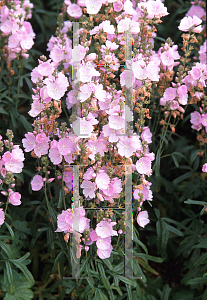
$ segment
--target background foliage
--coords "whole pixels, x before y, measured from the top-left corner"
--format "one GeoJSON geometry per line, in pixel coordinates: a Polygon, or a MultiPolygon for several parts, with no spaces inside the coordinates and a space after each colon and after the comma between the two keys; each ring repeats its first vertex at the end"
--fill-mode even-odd
{"type": "MultiPolygon", "coordinates": [[[[192,107],[188,107],[183,120],[178,125],[175,133],[171,134],[171,130],[166,132],[164,152],[159,156],[157,151],[159,147],[161,128],[156,129],[151,149],[157,156],[154,167],[155,172],[151,177],[152,184],[153,200],[151,208],[148,203],[144,204],[149,212],[151,222],[143,229],[135,225],[134,238],[134,266],[136,276],[141,276],[143,280],[137,280],[137,284],[124,277],[124,264],[119,262],[120,257],[113,254],[109,259],[101,260],[96,258],[93,262],[89,264],[90,254],[81,261],[81,276],[89,279],[73,280],[61,279],[72,271],[68,267],[69,251],[60,237],[56,236],[54,232],[54,224],[52,220],[56,220],[58,209],[50,199],[49,204],[50,216],[47,211],[43,192],[32,193],[30,186],[31,179],[35,174],[36,166],[33,158],[26,154],[27,163],[21,176],[17,174],[18,187],[22,195],[22,204],[19,208],[13,206],[8,209],[7,220],[0,229],[0,297],[6,300],[25,299],[84,299],[105,300],[109,299],[178,300],[185,300],[207,299],[207,291],[206,287],[207,277],[207,241],[206,237],[207,227],[207,215],[205,210],[207,205],[207,183],[205,173],[201,173],[201,167],[204,162],[197,154],[200,150],[195,132],[191,129],[189,118],[192,107]]],[[[31,125],[32,120],[27,113],[30,108],[32,85],[30,79],[30,72],[37,65],[37,61],[40,55],[49,55],[46,50],[49,39],[55,32],[58,13],[61,13],[62,1],[52,0],[33,0],[34,8],[31,22],[36,35],[35,44],[29,52],[29,59],[22,62],[14,61],[13,67],[15,74],[8,83],[8,72],[6,68],[2,68],[2,80],[0,90],[0,133],[4,138],[7,127],[13,130],[16,144],[20,144],[26,131],[31,131],[31,125]],[[18,77],[19,65],[22,69],[22,76],[18,77]],[[18,107],[15,106],[15,97],[19,98],[18,107]]],[[[176,29],[180,21],[189,9],[190,2],[181,0],[177,1],[166,0],[165,4],[170,15],[162,19],[163,23],[159,24],[155,46],[156,51],[168,36],[175,42],[181,49],[182,45],[180,34],[176,29]]],[[[61,201],[60,191],[56,189],[56,196],[61,201]]],[[[120,245],[120,255],[123,256],[122,250],[120,245]]],[[[156,118],[156,110],[152,117],[156,118]]]]}

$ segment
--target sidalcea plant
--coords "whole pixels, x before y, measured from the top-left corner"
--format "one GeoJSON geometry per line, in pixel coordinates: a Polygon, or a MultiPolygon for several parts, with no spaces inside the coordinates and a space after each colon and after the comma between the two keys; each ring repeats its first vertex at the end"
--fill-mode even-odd
{"type": "MultiPolygon", "coordinates": [[[[73,47],[72,34],[73,25],[71,21],[63,21],[63,15],[59,15],[58,26],[56,36],[51,38],[48,45],[50,59],[41,56],[38,66],[32,71],[31,80],[35,85],[32,105],[29,115],[36,118],[34,122],[34,131],[27,133],[22,141],[26,152],[32,151],[32,156],[39,159],[39,175],[35,175],[31,183],[33,191],[38,191],[44,187],[45,194],[50,183],[61,183],[64,192],[72,196],[73,169],[72,165],[81,165],[80,179],[81,195],[81,209],[84,221],[79,232],[83,245],[76,249],[79,257],[80,248],[87,250],[89,245],[96,241],[98,256],[103,259],[109,257],[113,248],[111,244],[111,236],[117,235],[117,231],[112,229],[114,225],[120,232],[125,233],[124,227],[119,229],[116,222],[111,222],[111,217],[115,217],[113,212],[105,216],[101,210],[98,214],[95,232],[85,217],[84,206],[94,207],[98,204],[102,206],[120,207],[124,205],[125,165],[131,165],[131,174],[136,174],[136,180],[133,184],[134,208],[137,212],[137,222],[143,228],[149,221],[147,211],[142,211],[143,201],[152,201],[149,178],[152,173],[151,164],[155,157],[154,153],[149,151],[149,145],[152,141],[152,134],[149,127],[145,125],[145,116],[150,120],[149,111],[146,107],[153,97],[152,91],[158,84],[161,96],[160,103],[163,108],[165,119],[161,123],[166,133],[171,117],[182,116],[185,110],[181,105],[187,105],[189,88],[187,82],[190,75],[186,76],[182,75],[180,65],[179,78],[176,76],[176,84],[172,82],[174,66],[178,66],[180,57],[177,48],[169,38],[156,54],[153,50],[153,36],[155,36],[155,25],[161,22],[160,18],[169,14],[161,1],[140,2],[136,5],[130,1],[97,1],[95,5],[92,1],[87,0],[74,5],[69,1],[65,1],[67,14],[76,20],[81,17],[82,27],[78,31],[80,38],[80,44],[73,47]],[[131,35],[133,43],[133,48],[131,61],[127,60],[127,69],[120,68],[125,59],[127,49],[126,34],[131,35]],[[64,103],[66,95],[66,108],[70,111],[75,109],[76,114],[71,114],[68,126],[64,123],[60,124],[56,120],[61,114],[63,108],[67,116],[69,116],[64,103]],[[136,131],[129,125],[134,118],[132,114],[133,109],[137,112],[138,118],[135,124],[136,131]],[[132,108],[125,100],[127,90],[131,90],[132,108]],[[100,235],[100,227],[107,232],[107,228],[105,224],[111,228],[106,236],[100,235]],[[74,80],[73,68],[78,64],[78,79],[74,80]],[[100,11],[103,4],[107,13],[107,18],[100,11]],[[118,78],[115,72],[121,71],[118,78]],[[168,87],[171,81],[173,87],[168,87]],[[99,12],[99,19],[95,16],[99,12]],[[81,134],[77,134],[79,128],[81,134]],[[101,238],[102,243],[98,242],[101,238]]],[[[68,233],[72,233],[71,226],[74,211],[64,205],[65,209],[58,217],[57,221],[58,227],[57,231],[63,231],[67,240],[68,233]]],[[[197,17],[188,16],[181,20],[179,29],[184,31],[201,32],[201,26],[202,20],[197,17]]],[[[200,63],[201,71],[195,80],[205,81],[205,71],[200,63]]],[[[197,42],[193,32],[190,37],[183,35],[184,41],[197,42]]],[[[198,65],[191,69],[190,74],[194,74],[198,65]]],[[[173,133],[176,127],[175,123],[170,125],[173,133]]],[[[187,62],[184,58],[183,63],[185,68],[187,62]]],[[[184,43],[184,52],[187,47],[184,43]]],[[[160,151],[163,145],[162,139],[160,151]]]]}

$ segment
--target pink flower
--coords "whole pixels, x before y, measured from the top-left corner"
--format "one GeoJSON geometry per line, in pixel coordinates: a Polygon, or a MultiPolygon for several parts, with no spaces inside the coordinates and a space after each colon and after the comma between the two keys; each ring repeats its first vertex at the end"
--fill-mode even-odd
{"type": "Polygon", "coordinates": [[[48,155],[51,161],[54,165],[57,165],[61,163],[62,161],[62,156],[57,148],[51,148],[49,151],[49,155],[48,155]]]}
{"type": "Polygon", "coordinates": [[[79,94],[79,96],[80,102],[84,102],[86,100],[90,97],[92,92],[88,84],[84,84],[84,85],[80,87],[80,91],[81,91],[79,94]]]}
{"type": "Polygon", "coordinates": [[[136,152],[136,148],[134,144],[132,139],[128,137],[123,137],[117,144],[118,149],[118,153],[122,156],[128,158],[133,155],[134,152],[136,152]]]}
{"type": "Polygon", "coordinates": [[[115,33],[115,29],[113,25],[111,25],[109,20],[105,20],[107,21],[103,21],[99,26],[99,28],[103,28],[103,31],[109,34],[113,34],[115,33]]]}
{"type": "Polygon", "coordinates": [[[109,258],[113,249],[113,248],[111,245],[110,248],[106,249],[107,250],[102,250],[98,248],[97,251],[97,255],[100,257],[98,258],[104,259],[109,258]]]}
{"type": "Polygon", "coordinates": [[[58,78],[53,82],[47,81],[47,90],[49,97],[50,97],[56,100],[60,100],[64,95],[67,90],[67,88],[69,85],[68,80],[66,76],[60,72],[58,75],[58,78]]]}
{"type": "Polygon", "coordinates": [[[202,22],[201,18],[200,20],[195,14],[193,17],[187,16],[189,17],[184,17],[181,21],[179,26],[178,29],[185,32],[189,31],[193,26],[197,26],[201,24],[202,22]]]}
{"type": "Polygon", "coordinates": [[[43,182],[44,184],[43,178],[39,175],[35,175],[32,180],[31,182],[32,190],[35,191],[39,191],[43,186],[43,182]]]}
{"type": "Polygon", "coordinates": [[[118,28],[118,33],[122,33],[126,31],[130,30],[132,34],[136,34],[140,32],[140,28],[139,23],[126,17],[125,19],[121,19],[118,23],[117,30],[118,28]]]}
{"type": "Polygon", "coordinates": [[[123,4],[121,2],[119,3],[116,2],[114,3],[113,4],[114,11],[119,12],[123,9],[123,4]]]}
{"type": "Polygon", "coordinates": [[[163,95],[164,99],[168,101],[169,100],[174,100],[176,97],[176,88],[175,88],[170,87],[166,89],[163,95]]]}
{"type": "Polygon", "coordinates": [[[148,159],[150,158],[144,157],[140,158],[136,163],[136,168],[139,174],[144,174],[149,175],[151,172],[151,161],[148,159]]]}
{"type": "Polygon", "coordinates": [[[95,181],[98,188],[103,189],[107,189],[109,184],[110,180],[109,176],[104,172],[105,173],[101,173],[97,174],[95,181]]]}
{"type": "Polygon", "coordinates": [[[58,227],[56,231],[54,232],[63,232],[61,231],[68,232],[72,232],[72,213],[70,209],[69,209],[65,211],[63,210],[61,214],[57,216],[57,223],[58,227]]]}
{"type": "Polygon", "coordinates": [[[54,69],[55,68],[51,65],[50,61],[45,61],[47,62],[44,62],[37,67],[38,69],[39,74],[43,76],[49,76],[53,73],[54,69]]]}
{"type": "Polygon", "coordinates": [[[41,156],[46,154],[48,153],[49,145],[48,141],[46,139],[45,141],[41,143],[35,142],[34,148],[34,152],[36,156],[41,157],[41,156]]]}
{"type": "Polygon", "coordinates": [[[91,14],[97,14],[99,11],[102,5],[103,1],[101,0],[95,0],[97,1],[91,0],[86,0],[85,3],[87,9],[87,13],[90,15],[91,14]]]}
{"type": "Polygon", "coordinates": [[[1,226],[4,222],[5,218],[5,214],[4,213],[3,208],[0,208],[0,224],[1,226]]]}
{"type": "Polygon", "coordinates": [[[143,130],[141,136],[142,140],[147,142],[147,144],[151,143],[152,141],[151,137],[152,139],[152,133],[151,133],[149,128],[147,127],[143,127],[143,130]]]}
{"type": "Polygon", "coordinates": [[[139,225],[140,226],[144,228],[150,221],[149,222],[148,216],[148,212],[146,211],[143,211],[139,212],[139,213],[137,217],[137,222],[139,225]]]}
{"type": "Polygon", "coordinates": [[[112,227],[116,224],[116,222],[112,222],[102,221],[98,223],[95,230],[98,236],[102,238],[106,238],[109,237],[116,235],[118,235],[116,231],[114,231],[112,227]]]}
{"type": "Polygon", "coordinates": [[[71,153],[73,149],[73,145],[72,141],[68,138],[61,138],[58,143],[58,149],[60,154],[64,155],[71,154],[71,153]]]}
{"type": "Polygon", "coordinates": [[[34,100],[34,101],[31,105],[31,110],[28,112],[31,117],[35,117],[39,115],[39,113],[43,111],[45,107],[44,106],[39,100],[34,100]]]}
{"type": "Polygon", "coordinates": [[[8,151],[6,151],[3,156],[2,158],[5,164],[5,162],[10,162],[12,158],[12,154],[8,151]]]}
{"type": "Polygon", "coordinates": [[[184,85],[182,85],[177,88],[177,92],[179,95],[183,95],[187,94],[187,87],[184,85]]]}
{"type": "Polygon", "coordinates": [[[85,196],[86,197],[90,197],[91,199],[95,197],[95,192],[96,188],[95,183],[87,180],[83,180],[83,181],[80,187],[83,188],[83,193],[85,196]]]}
{"type": "Polygon", "coordinates": [[[5,163],[5,168],[8,172],[17,173],[21,173],[22,171],[23,166],[23,162],[20,160],[16,160],[12,157],[13,158],[9,161],[5,163]]]}
{"type": "Polygon", "coordinates": [[[92,242],[97,241],[98,237],[98,236],[96,232],[97,231],[92,229],[90,233],[90,238],[92,242]]]}
{"type": "Polygon", "coordinates": [[[194,80],[199,80],[202,74],[202,72],[200,68],[193,66],[191,71],[189,72],[192,76],[194,80]]]}
{"type": "Polygon", "coordinates": [[[169,66],[173,65],[174,61],[171,51],[174,51],[170,48],[168,51],[164,51],[161,55],[161,58],[162,62],[165,66],[169,66]]]}
{"type": "Polygon", "coordinates": [[[125,70],[121,73],[120,78],[120,82],[121,86],[126,86],[128,88],[132,87],[135,81],[135,77],[133,72],[129,70],[125,70]]]}
{"type": "Polygon", "coordinates": [[[111,244],[111,236],[105,238],[99,237],[98,238],[96,242],[96,245],[98,249],[102,250],[106,250],[110,248],[111,244]]]}
{"type": "Polygon", "coordinates": [[[63,174],[63,179],[66,183],[70,183],[73,179],[73,172],[71,172],[65,171],[63,174]]]}
{"type": "Polygon", "coordinates": [[[203,17],[205,17],[205,10],[200,6],[192,5],[188,12],[186,13],[186,17],[191,16],[189,17],[193,17],[194,15],[201,19],[203,17]]]}
{"type": "Polygon", "coordinates": [[[93,168],[91,167],[87,169],[87,170],[83,175],[83,179],[87,180],[91,180],[92,179],[94,174],[95,174],[93,168]]]}
{"type": "Polygon", "coordinates": [[[87,66],[83,66],[85,65],[81,66],[79,70],[80,74],[80,81],[84,83],[89,82],[90,82],[93,76],[99,76],[100,73],[96,71],[93,67],[87,66]]]}
{"type": "Polygon", "coordinates": [[[107,124],[102,127],[102,128],[104,135],[104,137],[109,137],[109,142],[111,143],[116,142],[118,141],[118,137],[117,134],[122,134],[121,130],[111,129],[108,124],[107,124]]]}
{"type": "Polygon", "coordinates": [[[9,202],[13,205],[17,206],[21,204],[20,198],[21,200],[21,194],[17,192],[12,192],[10,193],[9,194],[9,202]]]}
{"type": "Polygon", "coordinates": [[[75,18],[76,19],[80,18],[82,15],[82,10],[79,5],[76,4],[72,4],[68,6],[67,11],[67,12],[70,16],[75,18]]]}
{"type": "Polygon", "coordinates": [[[81,118],[79,118],[75,121],[74,121],[72,125],[73,125],[73,129],[76,135],[80,137],[88,138],[90,137],[93,130],[93,126],[90,121],[85,120],[85,117],[81,118]]]}
{"type": "Polygon", "coordinates": [[[112,129],[121,129],[125,127],[125,120],[120,116],[113,115],[109,116],[109,127],[112,129]]]}
{"type": "Polygon", "coordinates": [[[191,124],[196,125],[202,124],[201,123],[201,115],[196,111],[192,113],[191,114],[191,121],[190,119],[191,124]]]}
{"type": "Polygon", "coordinates": [[[51,50],[50,54],[50,58],[56,63],[60,62],[60,61],[64,60],[65,56],[64,51],[65,53],[65,50],[56,45],[53,46],[55,47],[51,50]]]}
{"type": "Polygon", "coordinates": [[[201,121],[202,125],[206,127],[207,125],[207,114],[202,114],[201,119],[201,121]]]}
{"type": "MultiPolygon", "coordinates": [[[[169,14],[167,11],[167,9],[162,2],[158,0],[154,1],[150,0],[151,1],[146,2],[146,5],[148,14],[148,18],[152,19],[156,17],[157,18],[159,18],[165,16],[169,14]]],[[[141,4],[143,3],[142,1],[141,4]]]]}
{"type": "Polygon", "coordinates": [[[205,163],[202,168],[202,172],[207,172],[207,163],[205,163]]]}
{"type": "Polygon", "coordinates": [[[113,185],[110,183],[109,182],[108,188],[104,189],[101,189],[103,193],[107,196],[112,196],[113,194],[113,185]]]}
{"type": "Polygon", "coordinates": [[[97,87],[96,85],[95,96],[99,101],[104,102],[106,98],[106,92],[107,91],[103,90],[103,85],[101,84],[100,83],[97,87]]]}

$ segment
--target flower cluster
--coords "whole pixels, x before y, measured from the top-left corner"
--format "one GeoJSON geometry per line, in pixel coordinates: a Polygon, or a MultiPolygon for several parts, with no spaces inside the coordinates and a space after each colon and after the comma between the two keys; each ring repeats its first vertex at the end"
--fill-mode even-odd
{"type": "Polygon", "coordinates": [[[33,4],[29,0],[21,1],[8,1],[7,5],[2,5],[0,12],[0,31],[2,35],[6,39],[5,46],[5,57],[6,55],[9,62],[19,56],[24,56],[22,57],[28,58],[27,50],[31,49],[34,43],[35,34],[30,23],[27,20],[32,17],[31,12],[32,7],[33,9],[33,4]]]}
{"type": "MultiPolygon", "coordinates": [[[[14,187],[15,189],[15,183],[14,174],[17,173],[21,173],[24,165],[23,164],[24,159],[25,161],[24,154],[21,148],[19,148],[19,145],[13,145],[12,138],[13,140],[13,134],[11,130],[7,130],[7,134],[8,139],[3,141],[1,135],[0,138],[0,152],[4,152],[2,156],[0,158],[0,181],[1,193],[5,196],[7,196],[7,200],[5,212],[9,203],[13,205],[17,206],[21,204],[21,195],[19,192],[15,192],[14,187]],[[6,191],[3,187],[4,182],[8,186],[7,191],[6,191]],[[9,151],[4,151],[4,146],[9,149],[7,150],[9,151]]],[[[0,225],[4,224],[5,214],[3,211],[3,208],[0,208],[0,225]]]]}
{"type": "MultiPolygon", "coordinates": [[[[34,131],[27,133],[22,141],[26,152],[39,159],[38,173],[31,181],[32,191],[38,191],[54,180],[64,189],[65,195],[73,193],[73,165],[80,164],[80,198],[90,207],[95,208],[97,204],[113,207],[122,206],[125,189],[125,175],[137,174],[137,181],[133,186],[133,195],[137,212],[137,223],[142,227],[149,223],[148,212],[142,208],[144,201],[152,201],[153,197],[149,180],[152,173],[152,164],[156,155],[148,149],[152,139],[152,134],[148,126],[145,126],[145,118],[151,119],[147,106],[150,102],[155,87],[159,86],[160,103],[167,119],[170,111],[175,118],[185,112],[184,108],[188,103],[188,93],[193,93],[198,86],[205,87],[206,73],[203,62],[197,63],[184,74],[188,53],[188,39],[192,43],[197,41],[194,34],[201,31],[202,20],[196,16],[188,15],[180,22],[179,30],[190,31],[190,34],[183,35],[186,58],[181,58],[178,52],[178,47],[169,39],[162,45],[157,53],[153,50],[153,38],[156,30],[155,25],[161,22],[160,18],[169,14],[162,1],[154,0],[140,2],[136,5],[135,1],[121,1],[111,0],[105,1],[79,0],[75,5],[68,0],[64,0],[69,21],[63,21],[63,15],[59,15],[56,36],[52,36],[48,43],[49,59],[43,56],[39,59],[39,65],[32,71],[31,78],[34,84],[30,116],[34,117],[34,131]],[[73,47],[72,37],[73,21],[80,18],[83,27],[79,28],[77,33],[81,41],[79,45],[73,47]],[[132,59],[128,59],[126,39],[127,34],[132,37],[131,41],[133,46],[132,59]],[[57,120],[63,109],[71,126],[64,123],[59,124],[57,120]],[[173,83],[174,67],[179,64],[178,60],[183,61],[183,68],[179,69],[178,75],[173,83]],[[136,133],[131,124],[134,120],[133,110],[137,112],[136,133]],[[131,94],[131,105],[126,99],[126,95],[131,94]],[[103,16],[102,5],[108,13],[103,16]],[[125,71],[122,67],[125,60],[126,66],[125,71]],[[54,177],[48,178],[49,173],[52,177],[54,171],[54,177]],[[93,21],[97,24],[94,28],[93,21]]],[[[57,232],[63,231],[67,242],[70,233],[74,233],[77,241],[77,256],[80,257],[82,248],[81,239],[85,244],[85,251],[96,240],[97,254],[102,259],[109,257],[113,248],[111,237],[124,233],[125,222],[121,219],[116,223],[111,220],[114,215],[97,218],[96,229],[90,228],[89,221],[85,216],[85,210],[82,206],[73,210],[65,208],[59,216],[57,232]],[[75,232],[72,226],[77,213],[80,218],[79,231],[75,232]],[[117,233],[112,227],[117,224],[120,228],[117,233]]],[[[201,48],[201,56],[206,50],[201,48]]]]}

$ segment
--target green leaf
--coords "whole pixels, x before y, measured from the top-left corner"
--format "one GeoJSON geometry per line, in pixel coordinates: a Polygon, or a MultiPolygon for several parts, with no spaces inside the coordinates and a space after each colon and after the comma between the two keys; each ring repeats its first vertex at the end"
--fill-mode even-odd
{"type": "Polygon", "coordinates": [[[31,125],[24,116],[20,114],[19,117],[20,120],[22,124],[27,132],[32,132],[33,130],[32,126],[31,125]]]}
{"type": "Polygon", "coordinates": [[[0,114],[4,114],[9,115],[8,112],[1,107],[0,108],[0,114]]]}
{"type": "Polygon", "coordinates": [[[29,90],[32,90],[32,86],[31,82],[28,77],[24,76],[26,77],[24,78],[28,86],[29,90]]]}
{"type": "Polygon", "coordinates": [[[10,284],[13,283],[13,275],[10,263],[7,261],[5,261],[6,265],[6,268],[8,280],[10,284]]]}
{"type": "Polygon", "coordinates": [[[119,286],[111,286],[111,290],[112,289],[118,290],[117,291],[121,297],[123,294],[119,286]]]}
{"type": "Polygon", "coordinates": [[[95,299],[98,300],[108,300],[107,296],[99,289],[96,289],[95,294],[95,299]]]}
{"type": "Polygon", "coordinates": [[[90,270],[88,266],[88,264],[86,264],[86,272],[88,276],[88,278],[86,278],[86,279],[91,287],[93,291],[94,292],[95,292],[94,281],[93,277],[91,275],[90,270]]]}
{"type": "Polygon", "coordinates": [[[188,172],[180,176],[174,180],[173,181],[174,184],[177,185],[179,183],[192,176],[193,172],[191,171],[188,172]]]}
{"type": "Polygon", "coordinates": [[[122,261],[122,262],[114,267],[113,270],[114,273],[119,273],[120,271],[124,271],[124,261],[122,261]]]}
{"type": "Polygon", "coordinates": [[[128,300],[133,300],[132,294],[132,290],[131,285],[126,284],[127,292],[128,300]]]}
{"type": "Polygon", "coordinates": [[[13,259],[13,254],[8,244],[6,244],[0,241],[0,246],[4,251],[7,255],[9,259],[13,259]]]}
{"type": "Polygon", "coordinates": [[[197,278],[191,279],[186,282],[186,284],[190,285],[194,285],[206,283],[207,281],[207,277],[199,277],[197,278]]]}
{"type": "Polygon", "coordinates": [[[58,263],[64,255],[64,251],[61,251],[57,256],[55,259],[54,263],[54,267],[52,267],[56,270],[57,269],[57,265],[58,263]]]}
{"type": "Polygon", "coordinates": [[[15,238],[14,237],[14,233],[12,229],[6,221],[4,223],[7,227],[11,235],[11,237],[15,238]]]}
{"type": "Polygon", "coordinates": [[[179,167],[179,164],[175,155],[172,153],[172,157],[176,167],[179,167]]]}
{"type": "Polygon", "coordinates": [[[104,285],[107,291],[108,290],[110,289],[110,284],[107,278],[102,264],[98,262],[98,267],[101,278],[104,285]]]}
{"type": "Polygon", "coordinates": [[[6,294],[4,298],[4,300],[27,300],[34,299],[34,293],[30,290],[31,284],[27,281],[25,277],[18,273],[17,271],[13,270],[13,275],[14,279],[13,286],[12,284],[11,286],[4,276],[4,280],[1,280],[0,284],[1,288],[6,294]]]}
{"type": "Polygon", "coordinates": [[[206,205],[207,207],[207,202],[194,200],[189,199],[186,201],[184,201],[184,203],[189,204],[204,205],[206,205]]]}
{"type": "Polygon", "coordinates": [[[26,266],[21,264],[21,263],[14,261],[12,261],[13,264],[22,271],[25,276],[27,280],[31,285],[31,286],[35,284],[35,281],[31,273],[27,268],[26,266]]]}
{"type": "Polygon", "coordinates": [[[166,250],[169,234],[168,227],[167,229],[167,224],[161,219],[156,222],[157,236],[157,245],[161,255],[162,255],[163,258],[166,258],[167,255],[166,250]]]}
{"type": "Polygon", "coordinates": [[[143,283],[146,283],[146,278],[139,264],[135,258],[133,258],[133,269],[136,276],[139,276],[143,283]]]}
{"type": "Polygon", "coordinates": [[[174,227],[166,223],[165,223],[167,227],[167,228],[169,231],[174,233],[179,236],[184,236],[182,232],[174,227]]]}
{"type": "Polygon", "coordinates": [[[136,282],[129,279],[125,277],[118,275],[116,275],[118,279],[125,283],[133,286],[136,287],[137,283],[136,282]]]}
{"type": "Polygon", "coordinates": [[[160,148],[159,148],[156,155],[155,168],[155,173],[156,177],[159,177],[160,175],[160,148]]]}
{"type": "Polygon", "coordinates": [[[26,253],[25,255],[18,259],[11,259],[8,261],[13,262],[22,263],[24,261],[30,256],[30,252],[26,253]]]}
{"type": "Polygon", "coordinates": [[[63,196],[63,192],[64,192],[62,188],[61,188],[59,192],[59,198],[57,207],[60,208],[64,207],[63,206],[63,198],[64,200],[63,196]]]}
{"type": "Polygon", "coordinates": [[[192,168],[193,163],[197,156],[197,155],[201,150],[202,149],[198,149],[194,151],[193,151],[190,156],[189,164],[192,168]]]}
{"type": "Polygon", "coordinates": [[[169,294],[170,296],[171,289],[168,284],[165,284],[162,294],[161,300],[168,300],[169,298],[169,294]]]}
{"type": "Polygon", "coordinates": [[[110,262],[108,258],[102,260],[110,270],[113,270],[113,267],[110,262]]]}

